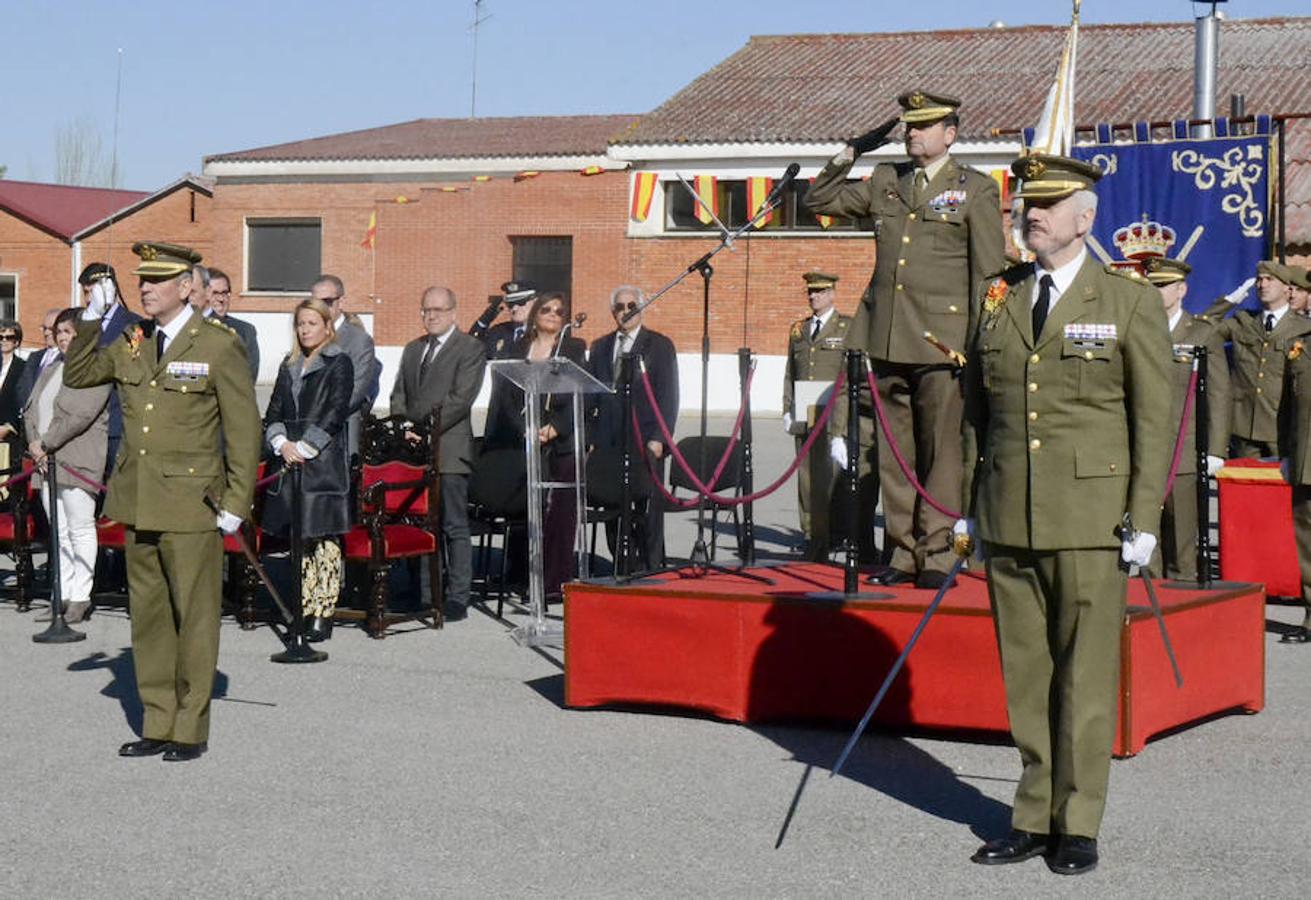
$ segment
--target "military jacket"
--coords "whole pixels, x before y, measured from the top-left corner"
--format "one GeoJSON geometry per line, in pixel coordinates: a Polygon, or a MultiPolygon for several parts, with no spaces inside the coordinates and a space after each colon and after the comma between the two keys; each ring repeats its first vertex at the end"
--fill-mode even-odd
{"type": "Polygon", "coordinates": [[[130,325],[119,338],[101,349],[95,345],[101,330],[97,322],[80,321],[65,361],[64,380],[71,387],[86,387],[115,381],[123,405],[124,434],[104,510],[107,517],[144,531],[198,532],[216,529],[215,514],[205,503],[206,492],[214,492],[222,509],[245,518],[249,515],[254,491],[262,431],[251,376],[241,340],[231,328],[184,309],[188,320],[161,358],[157,358],[152,321],[130,325]]]}
{"type": "Polygon", "coordinates": [[[845,184],[852,164],[832,160],[815,179],[804,200],[814,213],[873,219],[876,241],[875,269],[852,326],[853,341],[877,360],[913,364],[946,364],[943,353],[922,339],[927,330],[954,350],[965,346],[972,293],[979,280],[1004,266],[1004,244],[998,187],[990,177],[949,158],[928,184],[918,205],[913,200],[914,167],[910,162],[878,164],[868,181],[845,184]]]}
{"type": "MultiPolygon", "coordinates": [[[[1231,404],[1228,365],[1224,352],[1223,339],[1213,325],[1184,311],[1170,334],[1173,347],[1171,421],[1176,429],[1171,439],[1176,441],[1193,368],[1193,347],[1199,345],[1207,348],[1207,420],[1208,454],[1221,458],[1228,457],[1229,431],[1231,404]]],[[[1184,438],[1177,474],[1196,474],[1196,430],[1198,411],[1195,403],[1184,438]]]]}
{"type": "Polygon", "coordinates": [[[1282,317],[1270,333],[1264,331],[1263,312],[1242,310],[1229,317],[1224,315],[1234,307],[1222,298],[1212,305],[1201,317],[1214,324],[1222,339],[1232,343],[1232,367],[1231,374],[1232,410],[1231,428],[1234,435],[1252,441],[1275,443],[1278,437],[1278,420],[1285,359],[1293,344],[1311,334],[1311,321],[1289,310],[1282,317]]]}
{"type": "Polygon", "coordinates": [[[813,341],[810,334],[813,315],[796,321],[790,328],[784,378],[783,411],[803,420],[807,411],[794,409],[794,386],[797,381],[815,380],[834,381],[843,367],[846,344],[851,318],[834,311],[813,341]]]}
{"type": "Polygon", "coordinates": [[[1040,337],[1030,334],[1034,266],[1016,266],[980,286],[980,317],[964,374],[965,391],[963,509],[977,521],[977,532],[984,541],[1037,550],[1108,548],[1120,545],[1116,529],[1127,510],[1137,528],[1156,534],[1174,436],[1171,427],[1171,345],[1159,291],[1088,259],[1051,311],[1040,337]]]}
{"type": "Polygon", "coordinates": [[[1279,453],[1290,460],[1289,480],[1294,485],[1302,486],[1311,485],[1311,352],[1311,337],[1294,339],[1285,355],[1282,401],[1279,418],[1279,453]]]}

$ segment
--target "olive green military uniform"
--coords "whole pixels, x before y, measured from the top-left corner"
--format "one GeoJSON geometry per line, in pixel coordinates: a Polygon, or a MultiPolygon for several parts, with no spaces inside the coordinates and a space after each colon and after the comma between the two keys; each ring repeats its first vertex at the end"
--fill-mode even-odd
{"type": "Polygon", "coordinates": [[[125,525],[134,665],[144,715],[143,738],[199,745],[208,739],[210,700],[219,644],[222,542],[214,511],[204,503],[206,492],[212,492],[223,510],[245,518],[250,512],[262,433],[251,377],[241,340],[230,328],[184,308],[178,315],[188,320],[157,359],[153,320],[128,328],[121,338],[98,350],[99,322],[82,321],[65,361],[65,383],[76,388],[115,382],[122,402],[125,432],[104,508],[105,515],[125,525]]]}
{"type": "Polygon", "coordinates": [[[1279,424],[1279,443],[1281,455],[1288,459],[1287,474],[1292,490],[1292,510],[1295,542],[1299,562],[1302,599],[1307,611],[1300,634],[1291,636],[1300,642],[1311,640],[1311,337],[1294,340],[1286,354],[1283,398],[1279,424]]]}
{"type": "MultiPolygon", "coordinates": [[[[816,335],[812,335],[814,316],[808,316],[795,322],[790,329],[784,377],[783,412],[792,416],[797,452],[801,449],[814,423],[809,420],[809,410],[794,405],[794,386],[797,381],[815,380],[834,382],[843,368],[847,334],[852,319],[834,310],[816,335]]],[[[812,559],[826,559],[830,548],[830,504],[838,472],[830,456],[826,435],[821,435],[814,443],[808,457],[798,469],[798,496],[801,528],[808,541],[808,556],[812,559]]],[[[866,430],[862,422],[862,445],[872,446],[872,426],[866,430]]],[[[869,460],[863,459],[862,487],[872,476],[869,460]]],[[[872,556],[872,520],[862,532],[869,531],[868,549],[872,556]]],[[[870,502],[871,517],[876,500],[876,496],[870,502]]],[[[838,397],[837,404],[844,403],[844,398],[838,397]]]]}
{"type": "MultiPolygon", "coordinates": [[[[805,202],[814,213],[875,220],[876,266],[851,328],[852,345],[869,353],[892,437],[930,496],[948,505],[959,494],[961,393],[957,367],[923,337],[926,331],[955,351],[965,346],[971,294],[979,279],[1003,266],[1004,241],[997,184],[989,177],[948,157],[926,185],[916,190],[916,167],[910,162],[878,164],[868,181],[846,184],[854,160],[848,149],[829,162],[814,180],[805,202]]],[[[890,546],[889,565],[903,572],[946,572],[955,560],[950,545],[951,520],[920,500],[902,473],[891,452],[878,455],[885,521],[885,553],[890,546]]],[[[845,413],[830,424],[830,434],[841,434],[845,426],[845,413]]]]}
{"type": "MultiPolygon", "coordinates": [[[[1232,342],[1232,414],[1231,423],[1233,456],[1243,458],[1271,457],[1277,453],[1279,407],[1285,360],[1289,347],[1311,333],[1311,321],[1287,308],[1270,333],[1264,329],[1265,310],[1241,310],[1228,317],[1234,306],[1221,297],[1201,317],[1214,324],[1222,340],[1232,342]]],[[[1277,264],[1263,262],[1258,265],[1258,271],[1268,271],[1287,283],[1287,270],[1277,264]]]]}

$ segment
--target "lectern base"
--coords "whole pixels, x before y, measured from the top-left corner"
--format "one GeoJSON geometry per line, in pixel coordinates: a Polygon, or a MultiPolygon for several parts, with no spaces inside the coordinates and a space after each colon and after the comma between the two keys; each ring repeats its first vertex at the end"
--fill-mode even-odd
{"type": "Polygon", "coordinates": [[[511,631],[511,636],[515,642],[521,646],[530,647],[537,647],[544,646],[563,650],[564,642],[563,626],[557,622],[534,621],[517,627],[511,631]]]}

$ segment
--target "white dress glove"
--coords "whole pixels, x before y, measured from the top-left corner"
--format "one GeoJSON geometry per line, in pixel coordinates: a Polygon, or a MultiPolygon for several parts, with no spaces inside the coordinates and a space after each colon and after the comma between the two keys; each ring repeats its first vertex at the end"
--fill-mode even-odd
{"type": "Polygon", "coordinates": [[[242,518],[226,511],[221,511],[216,517],[216,526],[226,535],[233,535],[238,531],[242,523],[242,518]]]}
{"type": "Polygon", "coordinates": [[[1145,532],[1138,532],[1132,540],[1126,539],[1122,541],[1121,557],[1125,563],[1145,568],[1150,562],[1154,551],[1157,545],[1157,538],[1152,534],[1145,532]]]}
{"type": "Polygon", "coordinates": [[[1209,477],[1214,477],[1224,465],[1225,459],[1208,454],[1206,458],[1207,462],[1206,472],[1209,477]]]}
{"type": "Polygon", "coordinates": [[[830,457],[838,466],[841,470],[845,471],[847,467],[847,449],[845,438],[841,437],[832,437],[830,440],[830,457]]]}
{"type": "Polygon", "coordinates": [[[1233,291],[1225,295],[1224,299],[1231,304],[1239,304],[1243,302],[1250,292],[1255,283],[1255,277],[1248,279],[1241,284],[1233,291]]]}
{"type": "Polygon", "coordinates": [[[782,422],[785,433],[794,434],[793,430],[794,420],[792,415],[789,411],[782,414],[782,422]]]}
{"type": "Polygon", "coordinates": [[[92,284],[88,297],[88,304],[83,314],[83,320],[98,320],[102,318],[116,300],[116,294],[112,282],[108,279],[100,279],[92,284]]]}

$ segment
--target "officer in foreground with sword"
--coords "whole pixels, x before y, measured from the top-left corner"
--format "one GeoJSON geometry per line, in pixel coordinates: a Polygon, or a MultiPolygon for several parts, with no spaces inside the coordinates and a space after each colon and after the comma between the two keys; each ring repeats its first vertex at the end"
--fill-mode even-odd
{"type": "Polygon", "coordinates": [[[963,510],[955,534],[976,533],[985,556],[990,597],[996,622],[1011,730],[1023,763],[1009,835],[981,846],[971,859],[985,865],[1021,862],[1041,854],[1058,874],[1082,874],[1095,868],[1115,729],[1120,630],[1126,606],[1127,565],[1147,566],[1152,554],[1171,453],[1170,339],[1160,296],[1144,279],[1121,274],[1089,257],[1084,244],[1095,217],[1097,168],[1074,159],[1036,154],[1016,160],[1012,168],[1022,181],[1024,240],[1038,259],[983,280],[966,351],[963,510]],[[1126,513],[1140,531],[1120,531],[1126,513]]]}

